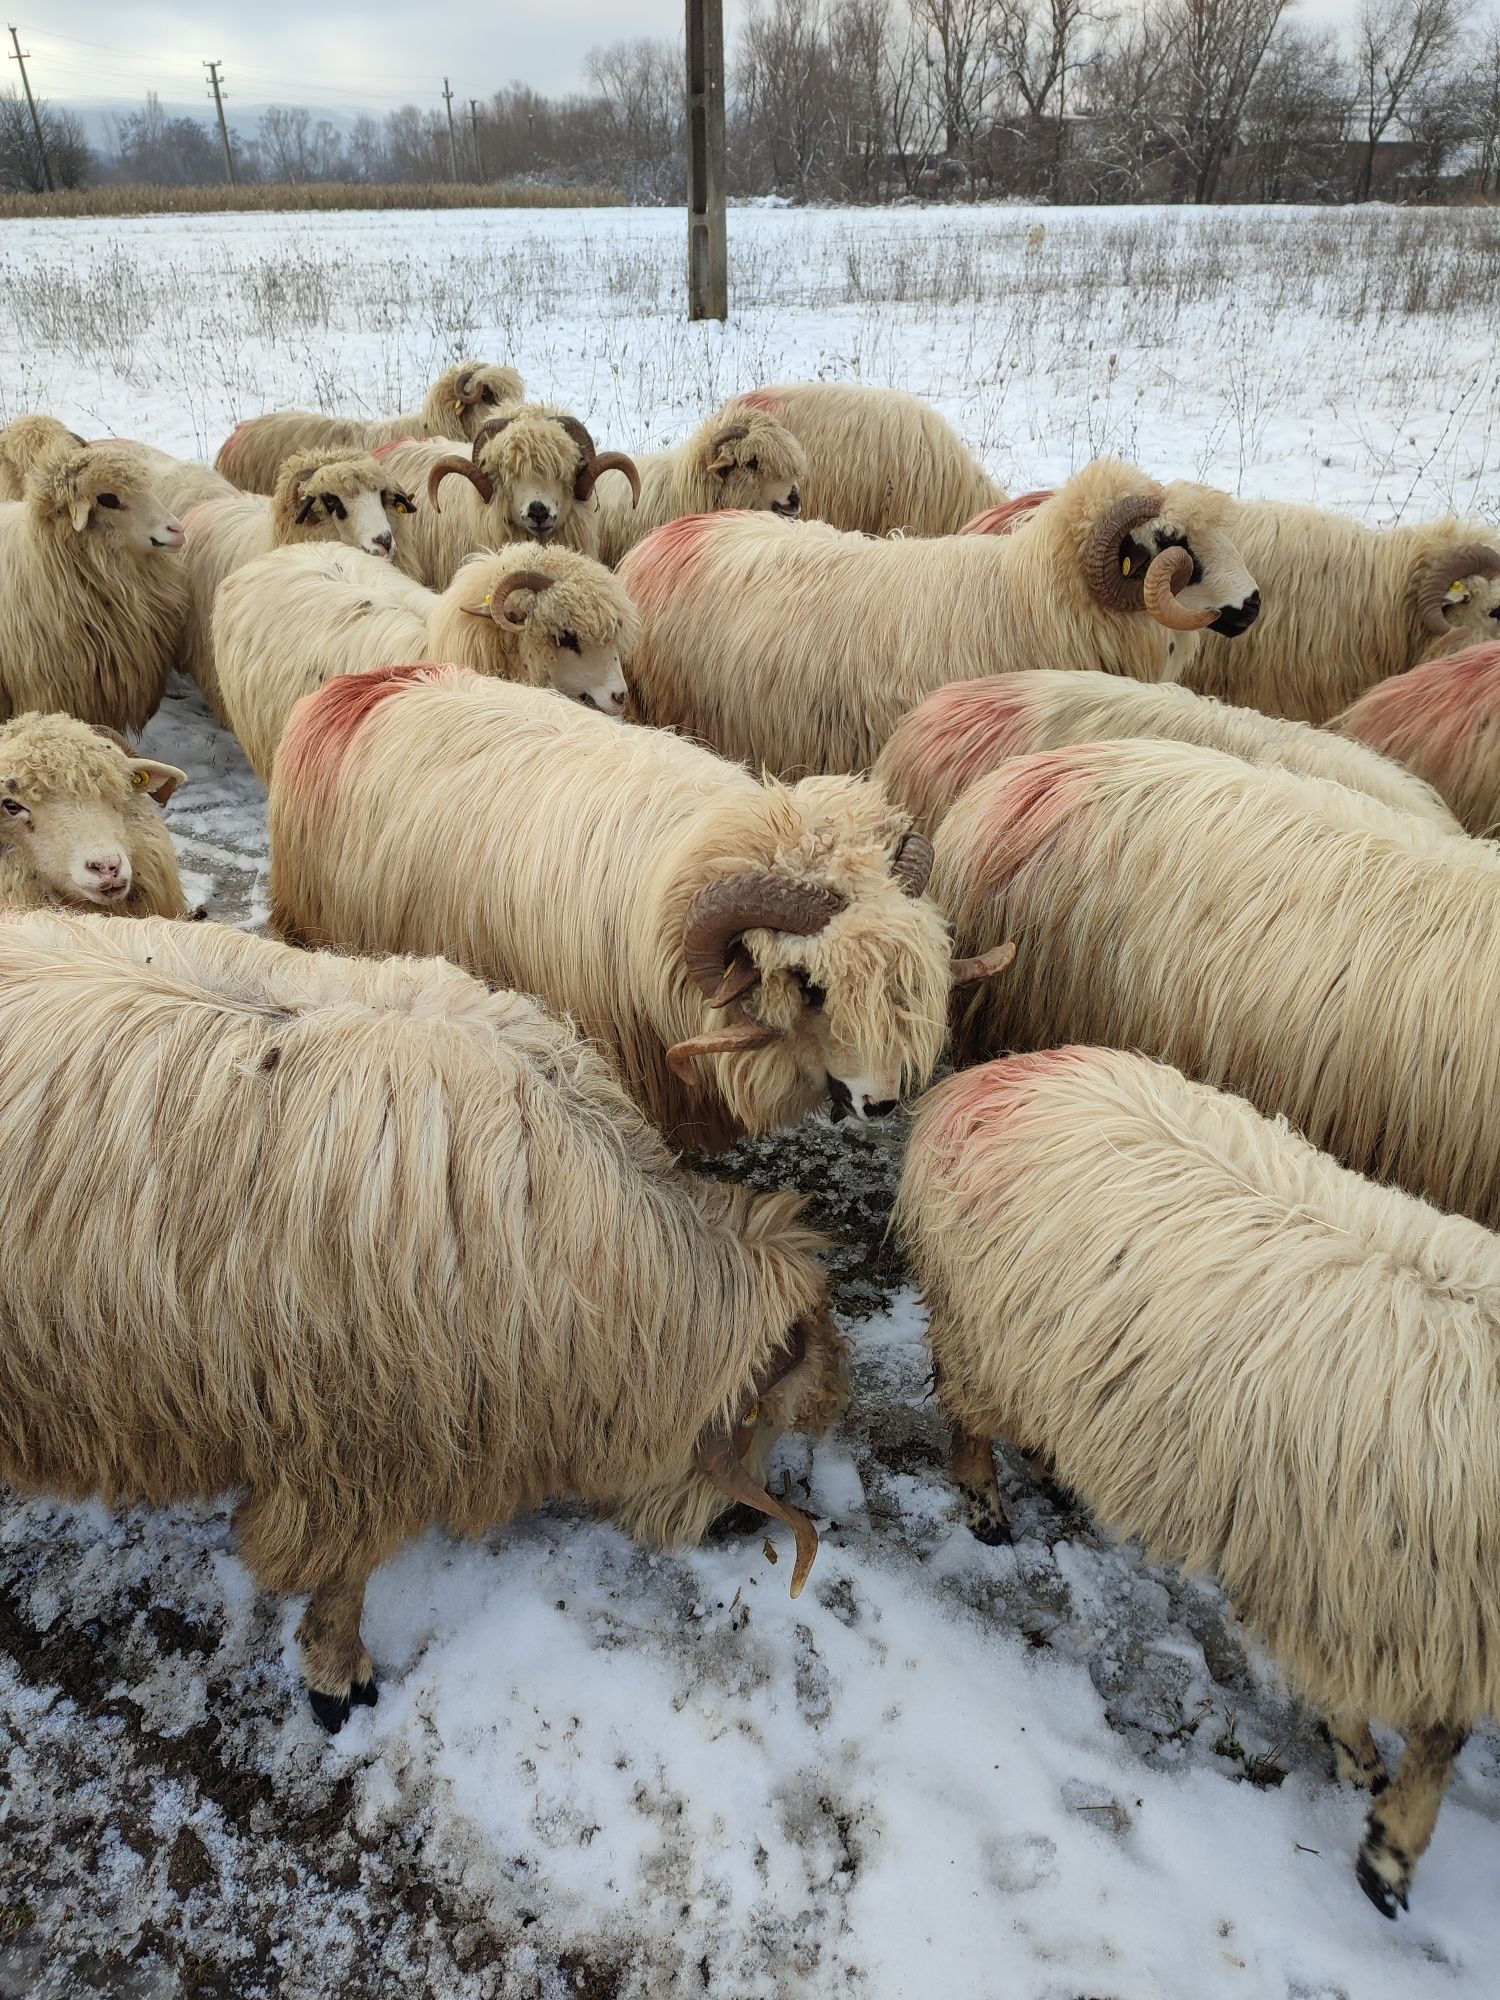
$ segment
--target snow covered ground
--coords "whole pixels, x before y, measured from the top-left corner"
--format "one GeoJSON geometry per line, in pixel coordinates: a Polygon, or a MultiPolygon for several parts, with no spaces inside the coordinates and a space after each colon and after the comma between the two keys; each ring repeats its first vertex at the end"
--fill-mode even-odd
{"type": "MultiPolygon", "coordinates": [[[[375,1576],[366,1625],[382,1696],[330,1744],[297,1695],[293,1607],[257,1598],[231,1552],[226,1510],[153,1514],[0,1503],[0,1996],[172,1996],[850,1996],[850,2000],[1411,2000],[1492,1993],[1500,1948],[1500,1739],[1481,1733],[1467,1747],[1407,1919],[1384,1924],[1353,1884],[1361,1803],[1333,1786],[1313,1723],[1228,1631],[1216,1591],[1153,1569],[1012,1476],[1016,1547],[983,1549],[958,1524],[927,1384],[921,1313],[883,1231],[898,1152],[820,1127],[732,1155],[721,1170],[808,1188],[836,1239],[840,1313],[855,1343],[855,1400],[838,1432],[783,1462],[827,1532],[808,1592],[789,1602],[784,1536],[727,1535],[688,1557],[653,1557],[563,1507],[464,1546],[434,1536],[375,1576]]],[[[1376,521],[1452,508],[1497,517],[1499,222],[1485,213],[1045,212],[1046,244],[1026,249],[1030,211],[753,212],[731,216],[736,314],[725,330],[680,319],[681,218],[642,212],[301,216],[10,224],[0,250],[0,417],[46,407],[76,426],[209,453],[238,417],[277,400],[409,408],[437,367],[466,351],[513,361],[615,447],[666,442],[738,386],[818,373],[907,386],[936,399],[1016,491],[1050,481],[1102,450],[1247,491],[1316,498],[1376,521]]],[[[193,775],[169,808],[195,892],[235,923],[264,916],[265,798],[232,744],[180,690],[147,739],[193,775]]]]}

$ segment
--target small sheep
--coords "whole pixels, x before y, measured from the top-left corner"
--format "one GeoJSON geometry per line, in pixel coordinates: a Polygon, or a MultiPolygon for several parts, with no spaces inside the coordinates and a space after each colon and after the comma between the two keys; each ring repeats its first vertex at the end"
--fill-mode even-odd
{"type": "Polygon", "coordinates": [[[293,409],[278,410],[240,423],[216,456],[215,467],[241,489],[270,495],[282,463],[294,450],[313,449],[343,455],[366,451],[407,437],[469,440],[499,407],[520,401],[525,394],[522,377],[511,367],[466,361],[445,370],[433,384],[420,411],[380,420],[352,419],[293,409]]]}
{"type": "Polygon", "coordinates": [[[315,449],[292,454],[283,465],[273,498],[241,493],[192,511],[184,521],[184,559],[189,578],[190,600],[180,661],[196,682],[219,723],[232,727],[220,693],[212,643],[212,614],[216,593],[227,575],[273,548],[291,545],[338,543],[386,560],[394,559],[394,518],[414,512],[414,502],[370,453],[330,454],[315,449]]]}
{"type": "Polygon", "coordinates": [[[1431,661],[1376,684],[1328,727],[1343,737],[1398,760],[1443,797],[1472,835],[1491,835],[1500,830],[1500,751],[1497,747],[1497,727],[1500,723],[1500,640],[1431,661]]]}
{"type": "Polygon", "coordinates": [[[938,830],[931,893],[952,923],[957,949],[1006,936],[1019,948],[1015,971],[962,1011],[953,1035],[957,1062],[1076,1040],[1133,1048],[1282,1115],[1348,1166],[1493,1227],[1500,1221],[1500,1043],[1492,1029],[1500,992],[1500,860],[1491,844],[1455,836],[1349,789],[1185,744],[1135,741],[1083,745],[1016,759],[967,789],[938,830]]]}
{"type": "Polygon", "coordinates": [[[475,550],[525,539],[572,548],[591,557],[598,555],[600,511],[593,487],[603,473],[613,470],[626,476],[634,499],[639,498],[640,479],[630,458],[616,452],[598,453],[586,428],[576,419],[547,405],[518,405],[486,423],[475,435],[468,458],[439,443],[409,440],[379,449],[377,454],[397,482],[427,502],[397,537],[403,565],[433,589],[446,589],[461,562],[475,550]]]}
{"type": "Polygon", "coordinates": [[[184,533],[143,475],[139,459],[124,447],[48,448],[28,471],[24,500],[0,505],[0,719],[24,710],[62,711],[131,732],[142,728],[158,706],[180,643],[187,603],[187,582],[178,555],[184,533]]]}
{"type": "Polygon", "coordinates": [[[940,690],[902,720],[875,764],[873,775],[911,814],[918,828],[930,837],[967,786],[1012,758],[1083,742],[1139,738],[1168,739],[1220,749],[1251,764],[1276,766],[1349,787],[1398,810],[1414,813],[1450,835],[1461,828],[1433,789],[1390,759],[1301,724],[1230,706],[1170,683],[1150,684],[1099,673],[1040,670],[961,682],[940,690]]]}
{"type": "Polygon", "coordinates": [[[1442,651],[1495,637],[1500,616],[1500,541],[1495,532],[1450,520],[1378,531],[1317,508],[1270,501],[1239,501],[1226,525],[1265,592],[1268,613],[1256,632],[1230,652],[1207,634],[1183,679],[1196,690],[1314,724],[1338,715],[1372,685],[1442,651]]]}
{"type": "Polygon", "coordinates": [[[741,402],[733,400],[675,450],[635,457],[641,483],[639,501],[628,499],[618,481],[598,488],[600,558],[612,567],[649,532],[677,518],[724,509],[767,510],[786,519],[797,519],[801,509],[800,487],[807,474],[807,458],[801,444],[774,418],[741,402]]]}
{"type": "Polygon", "coordinates": [[[1339,1775],[1374,1794],[1356,1866],[1361,1889],[1387,1918],[1403,1907],[1467,1730],[1500,1706],[1500,1243],[1489,1231],[1343,1169],[1287,1125],[1139,1055],[1071,1046],[997,1062],[948,1080],[920,1103],[898,1207],[930,1309],[936,1392],[954,1427],[954,1470],[981,1539],[1008,1540],[990,1443],[998,1435],[1039,1454],[1109,1527],[1190,1573],[1215,1569],[1235,1611],[1329,1724],[1339,1775]],[[1406,1732],[1406,1750],[1391,1781],[1369,1732],[1370,1717],[1406,1732]]]}
{"type": "Polygon", "coordinates": [[[804,515],[847,531],[882,536],[896,532],[919,536],[950,536],[975,514],[1006,499],[1004,491],[982,468],[948,422],[930,404],[901,391],[829,382],[806,382],[754,390],[736,400],[775,419],[800,441],[809,465],[801,496],[804,515]]]}
{"type": "Polygon", "coordinates": [[[122,737],[67,715],[26,713],[0,724],[0,910],[80,906],[132,917],[183,917],[187,907],[169,834],[158,810],[186,775],[175,767],[135,754],[122,737]]]}
{"type": "Polygon", "coordinates": [[[1041,249],[1045,243],[1047,231],[1045,225],[1040,222],[1035,222],[1028,227],[1026,238],[1026,247],[1029,252],[1035,252],[1041,249]]]}
{"type": "Polygon", "coordinates": [[[549,693],[427,665],[335,680],[297,705],[278,751],[271,790],[272,922],[288,941],[362,950],[449,951],[481,978],[538,994],[615,1052],[628,1087],[671,1142],[701,1152],[802,1119],[832,1099],[835,1114],[880,1121],[929,1074],[942,1049],[950,981],[988,976],[988,962],[952,968],[942,922],[920,894],[931,851],[875,787],[846,777],[762,786],[745,771],[667,732],[617,727],[549,693]]]}
{"type": "Polygon", "coordinates": [[[1022,667],[1093,667],[1146,680],[1176,678],[1202,627],[1242,632],[1258,612],[1255,584],[1222,526],[1229,501],[1209,489],[1180,482],[1163,489],[1129,466],[1100,460],[1069,480],[1012,535],[878,541],[808,521],[794,527],[763,514],[713,514],[669,524],[628,554],[619,571],[642,613],[643,637],[631,676],[645,721],[684,730],[729,756],[782,775],[868,769],[902,717],[944,683],[1022,667]]]}
{"type": "Polygon", "coordinates": [[[794,1595],[818,1548],[811,1521],[763,1489],[766,1450],[783,1428],[822,1429],[842,1404],[842,1350],[799,1199],[699,1181],[682,1170],[629,1101],[606,1057],[525,997],[495,992],[438,960],[361,962],[301,953],[221,927],[28,915],[0,925],[0,1146],[0,1477],[22,1490],[157,1506],[239,1492],[234,1537],[258,1587],[310,1598],[297,1635],[314,1714],[331,1731],[377,1692],[359,1624],[372,1570],[437,1524],[474,1536],[554,1496],[578,1496],[650,1544],[694,1543],[729,1501],[752,1505],[795,1530],[794,1595]]]}
{"type": "Polygon", "coordinates": [[[88,442],[49,414],[22,414],[0,429],[0,501],[16,501],[23,497],[26,474],[34,462],[48,449],[82,447],[88,442]]]}
{"type": "Polygon", "coordinates": [[[277,550],[238,569],[219,589],[213,620],[213,642],[226,718],[256,772],[269,784],[286,723],[299,699],[336,677],[424,661],[468,667],[481,674],[547,688],[616,720],[623,719],[627,696],[624,666],[639,636],[634,607],[620,582],[600,565],[563,547],[513,546],[471,556],[442,595],[432,593],[368,555],[330,546],[277,550]]]}

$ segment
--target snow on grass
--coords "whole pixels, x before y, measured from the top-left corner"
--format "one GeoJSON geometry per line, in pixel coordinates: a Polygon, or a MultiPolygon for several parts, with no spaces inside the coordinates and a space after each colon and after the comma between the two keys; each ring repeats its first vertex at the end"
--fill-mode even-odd
{"type": "MultiPolygon", "coordinates": [[[[861,2000],[1421,1999],[1490,1992],[1500,1948],[1500,1745],[1486,1732],[1468,1745],[1406,1919],[1382,1923],[1352,1880],[1363,1802],[1333,1786],[1315,1724],[1232,1635],[1213,1587],[1156,1570],[1007,1470],[1016,1546],[986,1550],[959,1524],[928,1384],[921,1313],[883,1231],[900,1150],[817,1127],[745,1148],[714,1170],[812,1189],[855,1353],[853,1406],[830,1439],[785,1447],[780,1470],[824,1526],[823,1552],[802,1600],[788,1600],[789,1540],[777,1525],[665,1558],[562,1506],[465,1545],[434,1534],[376,1573],[365,1619],[382,1697],[328,1744],[297,1693],[294,1606],[259,1598],[233,1555],[226,1509],[126,1513],[15,1500],[0,1506],[0,1996],[314,1995],[861,1996],[861,2000]]],[[[1496,516],[1494,321],[1500,232],[1484,214],[1049,212],[1043,250],[1026,251],[1027,210],[814,214],[754,210],[731,216],[739,298],[728,328],[688,328],[678,316],[681,218],[649,213],[271,216],[11,224],[0,257],[0,414],[47,407],[78,427],[209,452],[240,416],[281,399],[380,412],[417,403],[432,372],[464,351],[513,361],[614,446],[665,443],[739,386],[825,372],[931,394],[1014,487],[1052,480],[1101,449],[1254,491],[1318,498],[1377,521],[1452,506],[1496,516]]],[[[192,776],[168,807],[193,892],[238,924],[265,918],[265,795],[191,691],[174,690],[146,740],[192,776]]]]}

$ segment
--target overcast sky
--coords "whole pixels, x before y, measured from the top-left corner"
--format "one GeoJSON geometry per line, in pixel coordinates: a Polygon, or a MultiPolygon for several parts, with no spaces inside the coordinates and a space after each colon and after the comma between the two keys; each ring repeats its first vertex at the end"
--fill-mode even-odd
{"type": "MultiPolygon", "coordinates": [[[[594,44],[639,34],[677,35],[683,19],[683,0],[462,0],[264,0],[234,8],[112,0],[20,0],[22,47],[31,49],[33,89],[62,103],[88,98],[139,99],[150,88],[172,102],[196,100],[207,87],[201,60],[222,57],[231,101],[323,104],[352,113],[366,107],[378,114],[406,102],[437,104],[445,70],[457,95],[484,97],[514,79],[554,94],[582,85],[584,54],[594,44]]],[[[1297,11],[1307,20],[1351,18],[1357,0],[1310,0],[1297,11]]],[[[726,34],[732,43],[743,0],[725,0],[726,34]]]]}

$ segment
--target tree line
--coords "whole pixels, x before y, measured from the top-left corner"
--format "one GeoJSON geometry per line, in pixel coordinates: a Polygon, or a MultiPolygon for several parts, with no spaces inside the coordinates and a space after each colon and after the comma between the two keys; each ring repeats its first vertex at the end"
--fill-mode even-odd
{"type": "MultiPolygon", "coordinates": [[[[1287,0],[919,0],[752,0],[732,60],[728,107],[730,191],[736,195],[878,203],[906,197],[985,199],[1012,196],[1059,202],[1426,200],[1500,195],[1500,15],[1478,16],[1476,0],[1363,0],[1349,28],[1303,27],[1287,0]]],[[[498,181],[603,186],[636,203],[683,200],[683,55],[671,42],[635,38],[593,50],[585,60],[586,90],[552,98],[518,83],[445,111],[413,105],[341,126],[300,106],[270,106],[253,131],[233,134],[237,176],[245,183],[498,181]]],[[[101,182],[208,186],[224,177],[219,135],[210,120],[166,113],[155,97],[115,121],[103,150],[90,149],[77,116],[49,102],[39,106],[54,181],[62,188],[101,182]]],[[[43,185],[28,108],[15,91],[0,97],[0,188],[25,193],[43,185]]]]}

